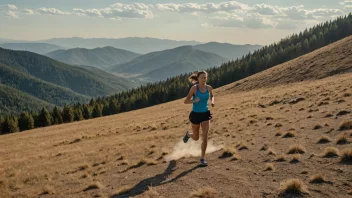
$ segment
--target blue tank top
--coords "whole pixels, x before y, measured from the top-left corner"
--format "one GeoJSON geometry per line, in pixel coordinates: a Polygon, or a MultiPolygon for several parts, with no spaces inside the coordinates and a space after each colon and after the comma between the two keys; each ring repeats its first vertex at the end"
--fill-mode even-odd
{"type": "Polygon", "coordinates": [[[197,84],[196,86],[196,92],[192,99],[195,100],[198,96],[200,99],[200,101],[196,103],[193,103],[193,106],[192,111],[195,112],[207,112],[208,110],[208,102],[210,95],[208,89],[208,87],[206,87],[206,92],[204,93],[201,92],[197,84]]]}

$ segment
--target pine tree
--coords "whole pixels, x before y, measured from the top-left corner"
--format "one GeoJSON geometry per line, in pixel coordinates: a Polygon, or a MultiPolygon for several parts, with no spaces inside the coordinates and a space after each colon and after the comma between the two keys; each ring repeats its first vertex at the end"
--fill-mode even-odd
{"type": "Polygon", "coordinates": [[[73,122],[74,118],[74,113],[72,109],[73,108],[67,105],[63,108],[63,121],[64,123],[68,123],[73,122]]]}
{"type": "Polygon", "coordinates": [[[3,134],[10,133],[18,132],[19,131],[18,122],[16,118],[12,116],[8,116],[5,120],[4,124],[3,125],[3,134]]]}
{"type": "Polygon", "coordinates": [[[1,135],[3,131],[3,127],[5,119],[1,114],[0,117],[0,133],[1,135]]]}
{"type": "Polygon", "coordinates": [[[93,109],[92,116],[92,118],[102,117],[102,107],[98,104],[96,104],[93,109]]]}
{"type": "Polygon", "coordinates": [[[38,127],[42,127],[49,126],[52,124],[52,119],[50,113],[48,111],[45,106],[44,106],[41,111],[37,118],[37,121],[38,127]]]}
{"type": "Polygon", "coordinates": [[[84,105],[83,111],[83,115],[84,119],[90,119],[92,115],[91,114],[91,110],[89,106],[88,105],[84,105]]]}
{"type": "Polygon", "coordinates": [[[33,118],[30,113],[25,112],[21,114],[18,120],[18,124],[20,131],[29,130],[34,128],[34,122],[33,118]]]}
{"type": "Polygon", "coordinates": [[[76,108],[78,109],[75,109],[74,114],[74,119],[75,121],[79,121],[84,120],[83,114],[81,109],[80,108],[76,108]]]}
{"type": "Polygon", "coordinates": [[[53,124],[59,124],[63,123],[62,112],[58,109],[59,108],[55,106],[55,107],[52,114],[53,120],[53,124]]]}

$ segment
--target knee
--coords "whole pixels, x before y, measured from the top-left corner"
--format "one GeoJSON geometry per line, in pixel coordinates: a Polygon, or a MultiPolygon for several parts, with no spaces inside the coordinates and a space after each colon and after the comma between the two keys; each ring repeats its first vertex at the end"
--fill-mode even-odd
{"type": "Polygon", "coordinates": [[[193,139],[194,140],[196,141],[199,140],[199,136],[194,136],[193,139]]]}

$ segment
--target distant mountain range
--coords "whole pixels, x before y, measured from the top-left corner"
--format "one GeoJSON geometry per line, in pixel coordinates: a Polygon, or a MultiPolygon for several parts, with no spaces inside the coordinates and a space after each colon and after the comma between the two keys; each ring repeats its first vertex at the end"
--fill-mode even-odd
{"type": "Polygon", "coordinates": [[[103,38],[86,38],[88,39],[77,37],[71,38],[56,38],[45,40],[39,41],[41,42],[53,44],[62,46],[66,48],[87,48],[91,49],[99,47],[111,46],[119,49],[123,49],[129,51],[136,52],[134,53],[144,54],[156,51],[164,50],[186,45],[195,45],[200,44],[200,42],[192,41],[179,41],[163,39],[149,38],[145,38],[133,37],[113,39],[103,38]]]}
{"type": "Polygon", "coordinates": [[[14,50],[29,51],[34,52],[39,54],[43,54],[54,51],[55,50],[63,49],[63,47],[56,45],[44,43],[2,43],[4,44],[0,44],[0,47],[3,48],[14,50]]]}
{"type": "Polygon", "coordinates": [[[9,109],[17,109],[10,106],[16,106],[18,101],[24,106],[30,106],[33,101],[40,106],[44,104],[63,106],[64,104],[80,102],[87,102],[90,98],[115,94],[122,91],[138,86],[139,84],[130,80],[116,76],[95,68],[89,68],[77,67],[65,64],[44,56],[30,52],[24,51],[16,51],[0,48],[0,82],[2,91],[16,89],[18,94],[10,94],[6,97],[0,98],[2,103],[9,107],[9,109]],[[19,100],[22,96],[26,98],[31,97],[37,98],[37,100],[25,101],[27,100],[19,100]]]}
{"type": "Polygon", "coordinates": [[[108,70],[112,72],[130,74],[136,74],[150,81],[163,80],[169,77],[175,76],[181,74],[190,72],[201,69],[206,69],[211,67],[218,66],[229,60],[225,58],[213,53],[206,52],[196,49],[192,46],[183,46],[177,48],[161,51],[149,53],[145,55],[140,56],[126,63],[116,65],[109,68],[108,70]]]}
{"type": "Polygon", "coordinates": [[[103,69],[113,65],[122,63],[127,62],[141,55],[139,54],[124,50],[111,47],[105,47],[101,48],[89,49],[81,48],[77,48],[66,50],[57,50],[44,55],[54,59],[68,64],[75,65],[83,65],[92,66],[103,69]]]}
{"type": "Polygon", "coordinates": [[[195,45],[194,48],[200,50],[217,54],[226,58],[230,60],[238,58],[241,58],[242,56],[261,48],[263,46],[259,45],[248,45],[250,44],[244,45],[235,45],[227,43],[210,42],[203,44],[195,45]]]}

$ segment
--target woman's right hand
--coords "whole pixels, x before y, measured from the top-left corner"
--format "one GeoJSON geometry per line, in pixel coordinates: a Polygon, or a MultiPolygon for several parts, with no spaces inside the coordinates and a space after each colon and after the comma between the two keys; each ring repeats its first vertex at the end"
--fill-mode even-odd
{"type": "Polygon", "coordinates": [[[200,101],[200,97],[197,97],[194,101],[194,103],[196,103],[200,101]]]}

